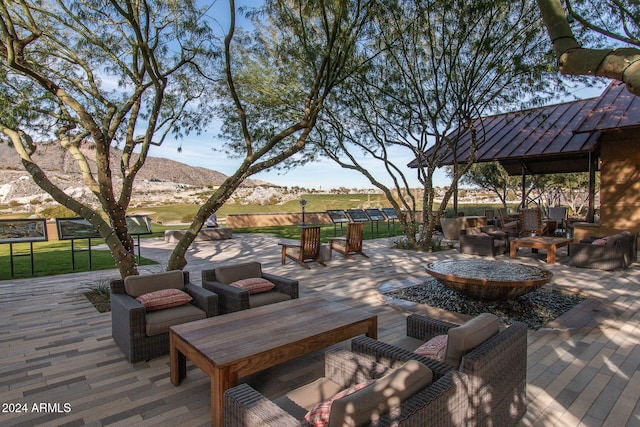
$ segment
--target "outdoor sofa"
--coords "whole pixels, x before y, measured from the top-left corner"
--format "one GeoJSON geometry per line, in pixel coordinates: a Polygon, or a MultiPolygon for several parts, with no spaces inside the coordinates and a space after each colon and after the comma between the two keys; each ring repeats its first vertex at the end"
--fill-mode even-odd
{"type": "Polygon", "coordinates": [[[571,243],[568,248],[569,252],[569,263],[572,266],[605,270],[618,270],[628,268],[633,262],[637,261],[637,233],[622,232],[613,235],[602,237],[592,237],[588,239],[584,239],[577,243],[571,243]]]}
{"type": "Polygon", "coordinates": [[[434,371],[442,371],[443,366],[462,374],[459,378],[463,384],[460,391],[469,403],[463,415],[465,426],[516,426],[526,411],[527,325],[518,321],[505,328],[499,327],[497,317],[486,312],[464,324],[460,325],[415,314],[408,315],[406,336],[393,344],[378,341],[365,336],[358,337],[352,340],[352,351],[370,358],[378,363],[388,366],[412,359],[418,360],[434,371]],[[448,336],[447,348],[440,360],[415,353],[417,349],[433,339],[437,340],[443,336],[448,336]]]}
{"type": "Polygon", "coordinates": [[[332,350],[325,354],[325,376],[298,388],[274,400],[270,400],[247,384],[241,384],[226,391],[224,398],[225,427],[299,427],[307,413],[323,416],[326,423],[317,425],[400,426],[440,426],[465,425],[464,415],[468,404],[463,392],[462,374],[444,366],[439,370],[433,370],[418,361],[401,362],[391,366],[385,366],[345,350],[332,350]],[[350,388],[359,389],[343,398],[338,394],[350,388]]]}
{"type": "Polygon", "coordinates": [[[494,256],[505,253],[509,249],[507,233],[502,231],[495,231],[493,226],[481,228],[476,227],[460,230],[459,249],[459,253],[487,256],[494,256]]]}
{"type": "Polygon", "coordinates": [[[188,272],[175,270],[162,273],[132,276],[110,281],[111,295],[112,337],[131,364],[169,353],[169,327],[179,324],[215,316],[218,309],[218,295],[190,282],[188,272]],[[193,299],[189,302],[180,301],[170,302],[166,296],[156,300],[163,304],[173,306],[166,308],[147,309],[139,299],[145,300],[143,295],[150,295],[154,292],[175,289],[182,291],[193,299]]]}

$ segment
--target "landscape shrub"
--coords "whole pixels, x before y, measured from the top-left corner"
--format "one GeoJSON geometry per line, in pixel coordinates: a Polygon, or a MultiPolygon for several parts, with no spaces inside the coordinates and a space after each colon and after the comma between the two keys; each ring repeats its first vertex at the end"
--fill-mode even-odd
{"type": "Polygon", "coordinates": [[[192,223],[195,218],[195,214],[186,214],[181,218],[181,222],[184,223],[192,223]]]}
{"type": "Polygon", "coordinates": [[[42,210],[41,213],[44,217],[48,219],[59,218],[74,218],[78,215],[71,210],[61,205],[58,205],[53,207],[49,207],[42,210]]]}

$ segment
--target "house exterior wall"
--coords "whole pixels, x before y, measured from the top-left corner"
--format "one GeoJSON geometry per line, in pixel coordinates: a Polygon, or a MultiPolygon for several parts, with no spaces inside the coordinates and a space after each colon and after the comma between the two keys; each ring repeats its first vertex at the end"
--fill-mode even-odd
{"type": "Polygon", "coordinates": [[[640,130],[636,129],[623,132],[609,132],[604,135],[601,142],[600,202],[600,224],[604,227],[627,230],[640,230],[640,130]]]}

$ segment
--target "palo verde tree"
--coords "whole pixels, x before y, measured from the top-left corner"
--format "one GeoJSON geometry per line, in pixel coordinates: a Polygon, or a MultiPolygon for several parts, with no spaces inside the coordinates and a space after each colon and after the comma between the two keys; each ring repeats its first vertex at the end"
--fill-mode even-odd
{"type": "MultiPolygon", "coordinates": [[[[589,178],[588,173],[565,173],[561,174],[529,175],[525,181],[524,198],[526,205],[533,203],[545,209],[555,206],[567,206],[571,215],[579,215],[584,209],[589,200],[588,192],[589,178]]],[[[509,176],[505,169],[497,162],[483,162],[473,164],[461,179],[459,183],[469,185],[487,190],[496,194],[505,208],[508,194],[518,194],[518,200],[522,200],[522,176],[509,176]]],[[[447,173],[451,174],[450,168],[447,173]]]]}
{"type": "Polygon", "coordinates": [[[265,169],[277,167],[292,167],[313,158],[313,152],[303,156],[303,152],[326,104],[338,87],[372,55],[361,43],[369,31],[372,12],[371,1],[330,0],[326,1],[300,0],[266,0],[261,8],[250,13],[255,31],[251,34],[236,34],[233,1],[231,1],[231,24],[224,43],[224,64],[219,92],[220,101],[218,112],[224,120],[222,134],[228,143],[224,146],[227,154],[241,159],[240,166],[199,210],[194,221],[174,250],[169,261],[168,269],[180,269],[186,264],[185,253],[210,212],[217,210],[245,178],[265,169]]]}
{"type": "Polygon", "coordinates": [[[12,145],[36,183],[60,203],[94,225],[113,254],[123,277],[137,273],[133,245],[125,220],[136,177],[153,145],[162,144],[168,136],[181,137],[204,129],[215,114],[225,118],[230,151],[243,157],[238,169],[200,208],[192,225],[172,253],[167,268],[180,269],[186,265],[185,253],[207,216],[221,206],[246,177],[270,167],[302,150],[328,95],[352,72],[363,52],[356,43],[368,21],[368,2],[265,1],[262,9],[256,13],[255,34],[236,37],[234,0],[229,0],[230,26],[223,41],[213,35],[208,9],[198,9],[199,2],[127,1],[59,1],[44,3],[33,1],[3,2],[0,13],[3,36],[0,90],[2,113],[0,129],[4,141],[12,145]],[[55,140],[76,163],[85,183],[95,197],[95,204],[81,202],[52,180],[34,159],[40,141],[55,140]]]}
{"type": "MultiPolygon", "coordinates": [[[[530,200],[545,208],[556,206],[567,206],[570,216],[585,216],[589,201],[589,174],[583,172],[579,173],[572,173],[544,175],[544,177],[534,191],[531,192],[530,200]]],[[[596,179],[596,193],[599,186],[599,179],[596,179]]]]}
{"type": "MultiPolygon", "coordinates": [[[[530,202],[539,204],[543,198],[542,196],[550,181],[550,175],[528,175],[525,180],[523,189],[522,175],[510,176],[504,168],[497,162],[482,162],[480,163],[474,163],[460,179],[460,183],[469,185],[488,190],[496,194],[504,207],[507,207],[507,199],[509,194],[516,195],[521,204],[523,199],[526,206],[530,202]]],[[[448,175],[452,176],[452,170],[448,167],[448,175]]]]}
{"type": "Polygon", "coordinates": [[[401,217],[401,223],[410,244],[428,246],[437,223],[454,191],[459,179],[473,162],[475,146],[483,142],[474,137],[482,133],[472,127],[473,121],[484,113],[530,105],[560,88],[559,79],[548,76],[550,71],[547,48],[541,42],[543,31],[533,0],[503,1],[480,0],[471,2],[463,1],[417,0],[409,2],[388,0],[378,2],[381,10],[376,17],[376,34],[370,41],[381,53],[344,87],[337,102],[331,104],[327,120],[323,123],[320,143],[326,155],[343,167],[359,171],[384,192],[396,210],[405,210],[409,215],[401,217]],[[434,214],[433,175],[444,154],[457,150],[457,135],[471,129],[473,143],[467,164],[454,166],[455,173],[438,211],[434,214]],[[423,192],[420,201],[409,188],[408,173],[416,173],[423,192]],[[421,209],[425,227],[419,241],[415,240],[417,220],[413,213],[421,209]],[[415,171],[396,161],[397,157],[418,159],[415,171]]]}
{"type": "MultiPolygon", "coordinates": [[[[507,199],[509,194],[518,194],[521,183],[521,178],[517,176],[509,176],[505,169],[497,162],[483,162],[473,164],[461,178],[460,183],[484,189],[493,192],[497,196],[504,207],[507,207],[507,199]]],[[[450,167],[448,173],[450,177],[454,173],[450,167]]]]}
{"type": "Polygon", "coordinates": [[[128,232],[125,219],[137,173],[143,166],[152,146],[161,144],[169,135],[180,136],[199,130],[210,115],[207,99],[208,82],[199,74],[216,55],[205,46],[210,45],[211,34],[195,1],[170,2],[149,0],[15,1],[1,2],[0,11],[1,50],[0,81],[0,134],[3,142],[12,145],[32,179],[56,201],[90,222],[104,239],[115,259],[122,278],[137,273],[132,239],[128,232]],[[61,184],[57,184],[34,159],[41,141],[56,141],[63,152],[74,161],[85,185],[95,197],[95,203],[86,203],[74,197],[61,184]]]}
{"type": "Polygon", "coordinates": [[[640,96],[640,22],[640,8],[636,0],[604,0],[596,3],[584,0],[537,0],[539,7],[556,55],[560,72],[569,75],[581,75],[606,77],[624,82],[630,92],[640,96]],[[611,47],[603,48],[592,47],[588,48],[582,47],[575,37],[569,21],[575,21],[584,29],[603,35],[608,39],[611,47]]]}

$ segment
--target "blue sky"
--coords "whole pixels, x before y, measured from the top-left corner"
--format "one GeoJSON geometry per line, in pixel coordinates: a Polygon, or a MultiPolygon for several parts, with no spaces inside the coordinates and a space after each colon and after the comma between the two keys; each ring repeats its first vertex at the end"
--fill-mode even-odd
{"type": "MultiPolygon", "coordinates": [[[[299,186],[304,188],[329,189],[342,187],[351,188],[374,188],[367,179],[359,173],[341,168],[331,160],[327,159],[309,164],[290,171],[281,171],[277,170],[262,172],[251,177],[282,186],[299,186]]],[[[191,165],[204,167],[218,171],[227,175],[234,173],[240,163],[239,159],[228,158],[223,152],[216,150],[222,148],[222,142],[217,138],[216,132],[196,137],[188,137],[181,141],[166,140],[161,147],[152,147],[150,156],[167,158],[191,165]],[[182,145],[182,151],[178,152],[179,145],[182,145]]],[[[392,184],[386,177],[380,163],[371,161],[369,169],[386,185],[392,184]],[[375,173],[376,169],[380,170],[380,174],[375,173]]],[[[580,98],[585,98],[597,96],[602,92],[603,88],[595,89],[591,88],[578,91],[573,94],[580,98]]],[[[393,160],[396,165],[406,165],[414,158],[402,152],[397,152],[393,160]]],[[[451,184],[443,171],[437,171],[433,181],[436,186],[445,186],[451,184]]],[[[407,168],[407,178],[413,177],[412,187],[419,186],[414,172],[407,168]]]]}

